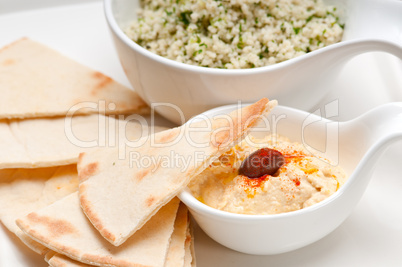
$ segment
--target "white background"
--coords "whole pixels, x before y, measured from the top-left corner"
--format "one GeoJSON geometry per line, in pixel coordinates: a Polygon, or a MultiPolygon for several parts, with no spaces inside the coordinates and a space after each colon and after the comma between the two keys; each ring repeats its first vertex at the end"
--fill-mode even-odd
{"type": "MultiPolygon", "coordinates": [[[[402,266],[402,144],[397,144],[388,150],[378,163],[369,186],[363,198],[350,217],[336,230],[328,236],[312,245],[289,253],[273,256],[254,256],[238,253],[225,248],[214,242],[199,229],[195,229],[197,265],[201,267],[220,266],[246,266],[250,267],[267,266],[402,266]]],[[[119,63],[103,14],[102,2],[92,0],[81,1],[45,0],[0,0],[0,47],[24,36],[37,40],[88,66],[103,72],[124,84],[130,86],[119,63]]],[[[339,100],[339,121],[347,120],[353,118],[374,107],[387,102],[402,101],[402,62],[384,53],[369,53],[354,58],[345,66],[338,80],[328,82],[331,92],[320,105],[339,100]]],[[[25,248],[15,237],[0,225],[0,267],[47,266],[41,257],[25,248]]]]}

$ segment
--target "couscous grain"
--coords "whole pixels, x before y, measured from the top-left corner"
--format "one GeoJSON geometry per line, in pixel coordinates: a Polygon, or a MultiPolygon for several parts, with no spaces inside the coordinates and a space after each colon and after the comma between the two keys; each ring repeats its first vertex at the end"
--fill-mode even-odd
{"type": "Polygon", "coordinates": [[[141,0],[142,8],[138,13],[138,18],[125,32],[135,42],[152,52],[164,57],[184,63],[200,66],[216,68],[235,69],[260,67],[277,63],[302,55],[320,48],[340,41],[343,33],[343,26],[339,21],[336,8],[332,6],[326,6],[319,0],[141,0]]]}

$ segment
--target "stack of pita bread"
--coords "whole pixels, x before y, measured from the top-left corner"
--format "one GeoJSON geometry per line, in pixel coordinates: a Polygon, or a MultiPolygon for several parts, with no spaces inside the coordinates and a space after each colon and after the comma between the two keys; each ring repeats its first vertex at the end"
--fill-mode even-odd
{"type": "Polygon", "coordinates": [[[275,106],[276,102],[263,99],[250,106],[235,111],[227,115],[190,122],[182,126],[148,135],[151,130],[132,120],[122,124],[115,114],[146,114],[149,110],[146,105],[134,92],[103,75],[79,64],[42,45],[27,39],[22,39],[0,50],[0,92],[3,96],[0,101],[0,221],[33,250],[42,255],[49,266],[195,266],[192,230],[187,208],[176,196],[186,187],[190,180],[201,172],[219,156],[240,141],[257,122],[263,116],[275,106]],[[121,147],[121,132],[124,132],[124,141],[135,140],[137,145],[121,147]],[[186,166],[174,162],[174,158],[186,159],[186,166]],[[88,108],[88,103],[101,103],[105,104],[88,108]],[[84,146],[74,143],[72,139],[91,145],[84,146]]]}

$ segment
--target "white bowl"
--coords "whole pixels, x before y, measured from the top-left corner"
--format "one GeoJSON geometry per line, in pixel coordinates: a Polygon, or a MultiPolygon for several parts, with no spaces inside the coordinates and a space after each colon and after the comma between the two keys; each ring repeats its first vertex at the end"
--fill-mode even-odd
{"type": "Polygon", "coordinates": [[[155,109],[163,116],[177,124],[181,124],[193,116],[211,108],[222,105],[235,103],[240,100],[244,102],[253,102],[263,97],[267,97],[278,100],[280,104],[306,110],[312,108],[327,94],[328,82],[335,79],[343,66],[349,59],[358,54],[376,50],[392,53],[402,58],[402,20],[402,3],[390,0],[339,0],[334,3],[342,14],[341,18],[346,24],[345,37],[343,41],[290,60],[273,65],[252,69],[231,70],[200,67],[181,63],[161,57],[136,44],[123,31],[136,17],[136,10],[139,6],[139,0],[104,0],[106,18],[114,38],[115,44],[121,63],[126,74],[133,87],[148,104],[154,104],[155,109]],[[376,27],[365,27],[372,21],[375,16],[376,27]],[[372,39],[378,37],[389,41],[372,39]],[[364,14],[359,13],[361,9],[365,10],[364,14]],[[359,37],[362,40],[351,40],[359,37]],[[391,34],[385,36],[386,31],[391,34]]]}
{"type": "MultiPolygon", "coordinates": [[[[230,213],[212,208],[200,202],[190,194],[189,189],[184,190],[179,196],[189,209],[193,217],[206,234],[219,243],[227,247],[244,253],[262,255],[276,254],[291,251],[308,245],[322,238],[334,230],[346,219],[358,202],[365,191],[375,165],[382,152],[395,141],[402,140],[402,103],[394,103],[381,106],[351,121],[339,123],[331,121],[316,115],[281,106],[276,107],[268,117],[270,129],[259,129],[258,135],[265,135],[275,129],[277,133],[288,137],[292,140],[308,145],[324,153],[326,157],[339,164],[350,175],[346,183],[336,192],[331,196],[323,201],[309,207],[296,211],[274,215],[246,215],[230,213]]],[[[211,116],[227,113],[237,108],[235,105],[217,108],[209,111],[204,115],[211,116]]],[[[326,111],[329,115],[334,110],[333,106],[326,106],[326,111]]]]}

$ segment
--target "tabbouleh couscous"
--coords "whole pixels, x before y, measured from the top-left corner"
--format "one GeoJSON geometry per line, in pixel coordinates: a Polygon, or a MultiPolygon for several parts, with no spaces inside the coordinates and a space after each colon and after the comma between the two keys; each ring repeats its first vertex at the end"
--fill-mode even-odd
{"type": "Polygon", "coordinates": [[[343,33],[343,26],[339,20],[336,8],[332,6],[326,6],[319,0],[140,0],[142,8],[138,11],[138,19],[131,24],[126,30],[126,34],[135,42],[152,52],[164,57],[184,63],[200,66],[216,68],[235,69],[260,67],[277,63],[302,55],[320,48],[340,41],[343,33]]]}

